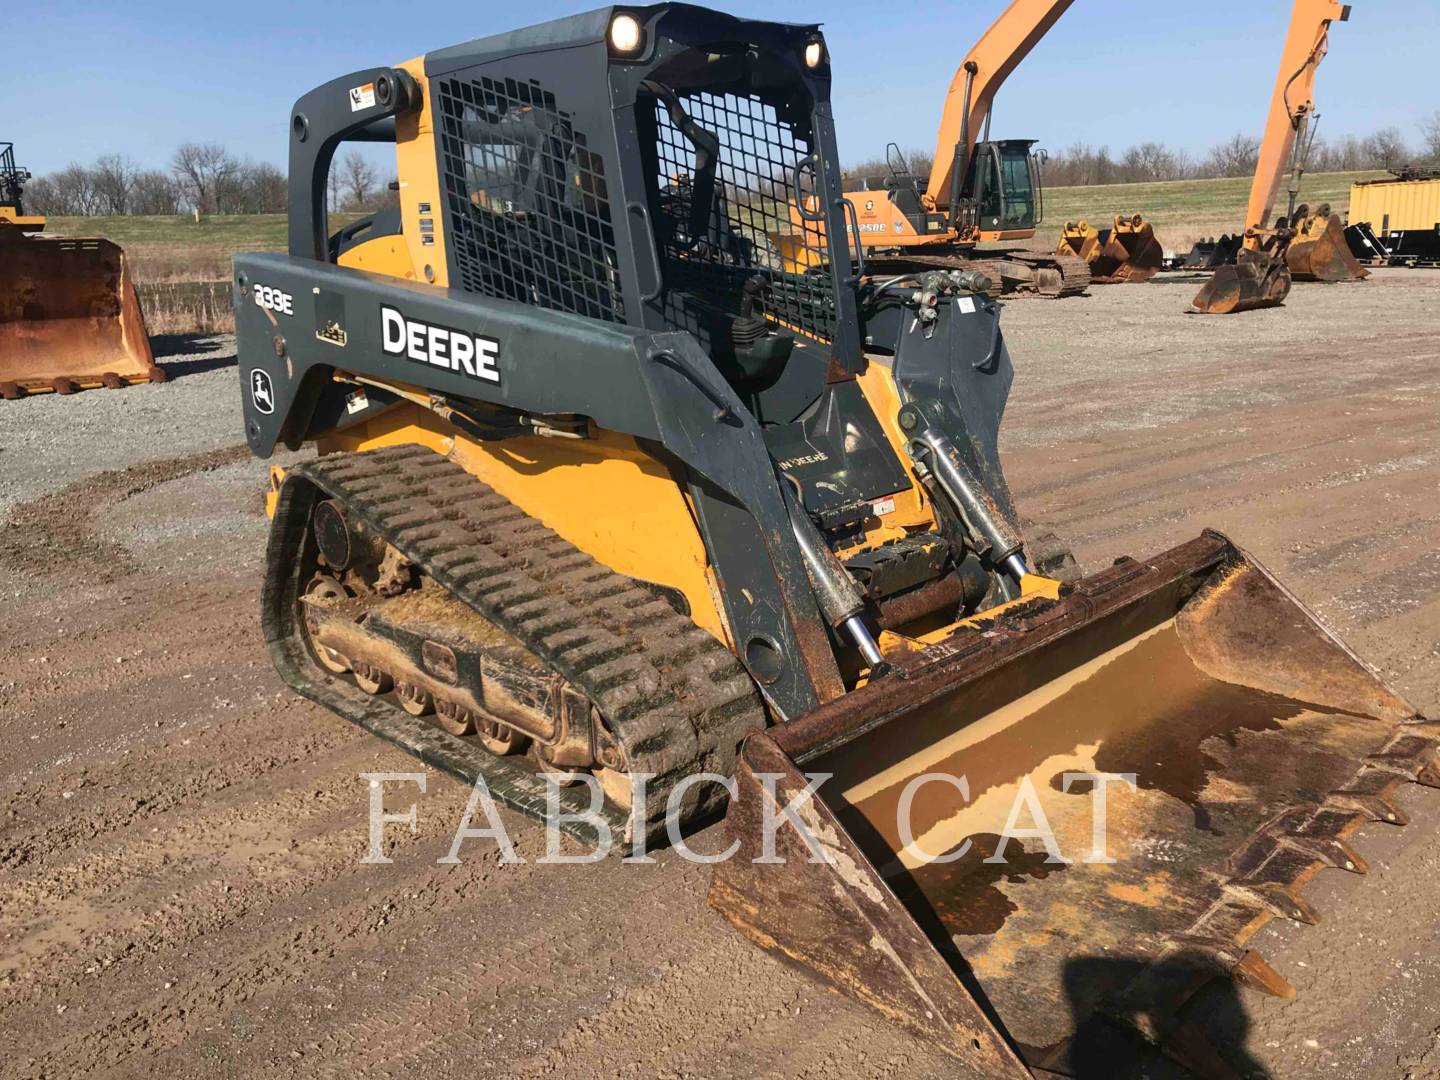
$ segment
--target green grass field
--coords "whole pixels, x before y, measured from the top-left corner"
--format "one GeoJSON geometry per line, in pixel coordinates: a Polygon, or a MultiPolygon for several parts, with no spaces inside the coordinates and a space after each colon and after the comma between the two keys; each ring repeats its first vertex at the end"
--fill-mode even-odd
{"type": "MultiPolygon", "coordinates": [[[[286,243],[285,215],[206,216],[198,223],[188,216],[51,218],[46,231],[56,235],[107,237],[124,247],[131,260],[153,332],[185,332],[230,329],[226,287],[233,255],[243,251],[282,251],[286,243]]],[[[1056,242],[1065,222],[1083,219],[1099,226],[1109,222],[1116,213],[1142,213],[1151,221],[1164,248],[1186,252],[1197,238],[1240,230],[1250,185],[1249,178],[1166,182],[1047,189],[1044,221],[1035,242],[1047,247],[1056,242]]],[[[1386,175],[1380,172],[1316,173],[1306,177],[1301,198],[1313,206],[1328,201],[1337,212],[1346,212],[1352,182],[1386,175]]],[[[331,214],[332,228],[347,224],[359,215],[331,214]]]]}
{"type": "MultiPolygon", "coordinates": [[[[1056,239],[1065,222],[1084,219],[1097,226],[1107,225],[1116,213],[1142,213],[1154,226],[1163,247],[1178,251],[1188,250],[1197,238],[1240,230],[1251,183],[1249,178],[1214,180],[1182,181],[1046,189],[1045,197],[1045,222],[1041,230],[1042,239],[1056,239]]],[[[1336,213],[1345,213],[1348,208],[1350,187],[1355,181],[1386,176],[1382,171],[1311,173],[1303,181],[1300,199],[1313,207],[1329,202],[1336,213]]],[[[1276,210],[1283,213],[1287,196],[1282,186],[1276,210]]]]}

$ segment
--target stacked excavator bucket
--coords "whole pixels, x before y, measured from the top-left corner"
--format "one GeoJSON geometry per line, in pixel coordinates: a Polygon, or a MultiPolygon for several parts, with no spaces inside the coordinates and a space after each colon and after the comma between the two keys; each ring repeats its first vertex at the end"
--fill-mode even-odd
{"type": "Polygon", "coordinates": [[[1312,215],[1302,206],[1295,216],[1294,227],[1296,234],[1286,254],[1286,260],[1292,276],[1296,281],[1338,282],[1363,280],[1369,275],[1352,253],[1339,215],[1332,213],[1329,204],[1324,204],[1312,215]]]}
{"type": "Polygon", "coordinates": [[[1209,271],[1234,262],[1243,243],[1243,234],[1225,234],[1217,238],[1208,238],[1197,241],[1190,251],[1180,263],[1178,269],[1192,271],[1209,271]]]}
{"type": "Polygon", "coordinates": [[[1149,280],[1163,268],[1165,254],[1150,224],[1139,213],[1131,215],[1117,215],[1110,229],[1097,229],[1085,221],[1067,223],[1062,233],[1057,253],[1075,255],[1085,260],[1090,266],[1092,284],[1137,283],[1149,280]]]}
{"type": "Polygon", "coordinates": [[[164,371],[155,365],[138,299],[124,254],[118,246],[105,239],[56,239],[31,236],[21,225],[0,223],[0,396],[9,399],[36,393],[67,393],[100,386],[115,388],[142,382],[163,382],[164,371]]]}
{"type": "Polygon", "coordinates": [[[1175,1056],[1205,1072],[1204,1053],[1180,1021],[1181,1008],[1207,981],[1224,976],[1263,993],[1289,997],[1295,991],[1251,946],[1269,919],[1319,920],[1302,887],[1323,868],[1362,874],[1367,866],[1348,838],[1365,822],[1404,823],[1393,795],[1409,781],[1440,787],[1437,729],[1382,683],[1261,566],[1218,534],[1208,534],[1146,562],[1125,560],[1054,598],[1025,598],[918,654],[914,664],[746,742],[727,825],[740,850],[717,868],[710,900],[729,920],[764,948],[803,965],[986,1076],[1024,1076],[1027,1067],[1068,1075],[1119,1075],[1115,1048],[1175,1056]],[[794,803],[793,827],[771,830],[775,858],[763,861],[765,828],[817,774],[830,774],[814,798],[794,803]]]}

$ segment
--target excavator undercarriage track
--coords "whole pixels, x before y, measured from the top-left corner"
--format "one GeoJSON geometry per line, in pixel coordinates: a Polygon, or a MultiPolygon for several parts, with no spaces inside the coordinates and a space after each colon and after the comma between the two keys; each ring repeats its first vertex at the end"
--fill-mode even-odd
{"type": "MultiPolygon", "coordinates": [[[[458,736],[412,714],[420,702],[401,694],[395,704],[373,692],[381,674],[362,664],[358,679],[320,661],[304,627],[302,597],[320,563],[311,523],[317,505],[328,499],[411,562],[425,578],[473,611],[477,636],[497,627],[593,703],[603,735],[622,752],[624,773],[649,773],[643,816],[608,800],[601,812],[617,837],[664,834],[669,793],[686,777],[699,772],[732,775],[742,736],[765,725],[765,712],[751,680],[730,651],[643,584],[607,569],[449,460],[423,447],[405,446],[355,454],[332,454],[289,470],[279,495],[268,549],[262,626],[278,668],[292,688],[470,784],[483,775],[493,797],[533,816],[545,817],[549,789],[533,764],[488,752],[475,736],[458,736]]],[[[690,784],[677,815],[683,822],[703,817],[723,805],[723,788],[714,783],[690,784]]],[[[560,807],[567,814],[590,809],[590,791],[584,787],[560,790],[560,807]]],[[[566,823],[567,830],[589,843],[597,830],[583,821],[566,823]]],[[[439,720],[454,723],[455,708],[436,698],[439,720]]]]}

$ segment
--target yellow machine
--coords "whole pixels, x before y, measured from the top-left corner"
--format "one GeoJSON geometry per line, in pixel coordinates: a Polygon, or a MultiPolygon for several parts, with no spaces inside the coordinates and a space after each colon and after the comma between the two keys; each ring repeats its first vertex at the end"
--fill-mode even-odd
{"type": "Polygon", "coordinates": [[[1292,281],[1358,281],[1368,276],[1350,252],[1339,217],[1326,204],[1313,214],[1305,204],[1296,205],[1316,120],[1314,89],[1316,73],[1328,50],[1330,23],[1349,20],[1350,6],[1330,0],[1295,0],[1246,212],[1243,240],[1233,264],[1221,265],[1193,302],[1193,310],[1201,313],[1224,314],[1280,305],[1289,294],[1292,281]],[[1290,175],[1288,212],[1272,223],[1271,214],[1286,171],[1290,175]]]}
{"type": "Polygon", "coordinates": [[[979,269],[997,282],[1003,292],[1056,298],[1083,293],[1092,276],[1070,251],[1053,252],[1027,248],[977,249],[978,244],[1003,244],[1032,239],[1043,216],[1043,182],[1033,140],[990,140],[988,128],[994,98],[1007,78],[1065,12],[1074,0],[1015,0],[968,52],[953,78],[944,103],[933,164],[923,190],[896,147],[890,147],[891,174],[864,180],[862,188],[843,193],[850,205],[851,225],[877,274],[925,268],[979,269]]]}
{"type": "Polygon", "coordinates": [[[1393,794],[1404,783],[1440,784],[1436,730],[1362,664],[1246,552],[1212,531],[1169,551],[1081,578],[1062,544],[1020,517],[999,459],[999,430],[1014,371],[986,276],[945,266],[879,277],[848,246],[826,47],[818,27],[746,20],[686,4],[609,8],[343,75],[302,96],[288,115],[291,214],[288,252],[237,256],[233,280],[244,432],[256,455],[313,443],[320,453],[275,476],[260,620],[276,669],[299,692],[527,814],[567,813],[560,825],[589,843],[674,843],[724,810],[732,853],[715,867],[710,903],[752,940],[932,1041],[978,1076],[1075,1075],[1100,1040],[1118,1073],[1121,1053],[1190,1058],[1182,1010],[1208,980],[1229,977],[1272,995],[1294,992],[1253,947],[1268,919],[1314,920],[1301,886],[1323,868],[1364,872],[1350,837],[1365,821],[1401,822],[1393,794]],[[395,142],[401,206],[329,236],[324,193],[334,154],[348,140],[395,142]]]}
{"type": "Polygon", "coordinates": [[[10,143],[0,143],[0,397],[8,399],[45,392],[69,393],[95,387],[119,388],[141,382],[164,382],[164,372],[154,362],[136,290],[123,251],[111,241],[98,238],[49,238],[40,236],[46,218],[23,213],[22,189],[30,174],[16,165],[10,143]]]}

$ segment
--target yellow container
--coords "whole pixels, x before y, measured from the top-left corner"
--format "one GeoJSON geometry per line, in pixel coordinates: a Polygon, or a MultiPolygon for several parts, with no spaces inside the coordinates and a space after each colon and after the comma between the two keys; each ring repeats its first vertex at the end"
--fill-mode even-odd
{"type": "Polygon", "coordinates": [[[1399,230],[1430,230],[1440,224],[1440,177],[1419,179],[1391,178],[1358,182],[1352,186],[1349,210],[1349,223],[1367,223],[1378,233],[1399,230]]]}

